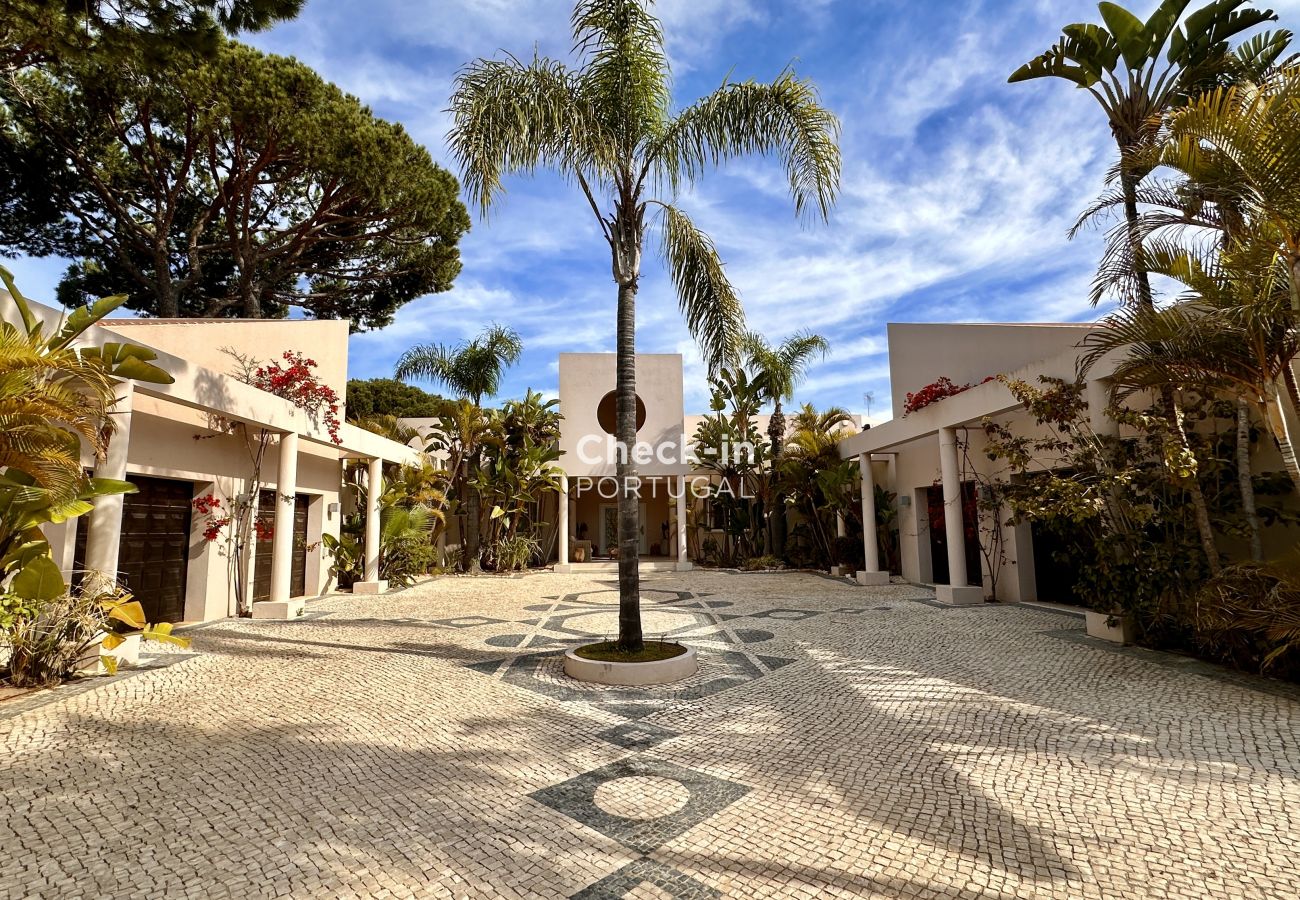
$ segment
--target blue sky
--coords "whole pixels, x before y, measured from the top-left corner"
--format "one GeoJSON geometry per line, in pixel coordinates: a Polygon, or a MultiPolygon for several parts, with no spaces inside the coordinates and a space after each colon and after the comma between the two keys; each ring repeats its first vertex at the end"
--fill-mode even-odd
{"type": "MultiPolygon", "coordinates": [[[[1113,154],[1103,117],[1091,98],[1058,82],[1006,85],[1007,74],[1053,41],[1062,23],[1098,20],[1095,3],[1072,0],[924,1],[866,0],[659,0],[679,105],[717,88],[724,78],[770,80],[788,65],[819,84],[823,100],[844,122],[842,197],[829,225],[799,223],[785,195],[781,171],[770,159],[745,160],[709,176],[679,201],[714,238],[745,303],[750,325],[775,340],[808,327],[829,337],[833,353],[815,368],[796,398],[865,413],[863,392],[873,392],[872,420],[889,417],[885,323],[929,321],[1079,321],[1097,316],[1085,297],[1100,248],[1097,234],[1068,241],[1065,233],[1080,209],[1099,192],[1113,154]]],[[[615,292],[606,248],[580,195],[552,175],[508,181],[506,198],[462,242],[464,269],[452,291],[419,299],[402,309],[391,327],[351,338],[352,377],[390,376],[396,356],[413,343],[460,341],[493,320],[511,324],[524,336],[525,356],[504,381],[503,396],[557,388],[557,355],[563,351],[613,351],[615,292]]],[[[390,119],[398,120],[442,162],[446,162],[447,98],[455,69],[473,58],[508,52],[568,57],[570,0],[309,0],[301,18],[248,39],[262,49],[297,56],[390,119]]],[[[687,358],[687,409],[702,410],[708,397],[702,370],[655,252],[648,252],[638,311],[638,348],[645,352],[682,352],[687,358]]],[[[29,295],[49,295],[63,266],[55,260],[19,260],[12,265],[29,295]]],[[[1300,25],[1300,0],[1270,4],[1292,28],[1300,25]]],[[[1139,2],[1132,5],[1141,15],[1156,4],[1139,2]]]]}

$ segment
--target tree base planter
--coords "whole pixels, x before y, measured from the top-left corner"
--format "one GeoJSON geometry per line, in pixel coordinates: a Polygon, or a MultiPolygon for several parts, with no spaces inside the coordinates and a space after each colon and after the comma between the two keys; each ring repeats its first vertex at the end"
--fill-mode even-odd
{"type": "Polygon", "coordinates": [[[936,585],[935,588],[937,601],[946,605],[955,606],[970,606],[979,605],[984,603],[983,588],[975,586],[964,586],[936,585]]]}
{"type": "Polygon", "coordinates": [[[856,576],[857,582],[863,586],[884,586],[890,584],[890,573],[886,572],[875,572],[859,571],[856,576]]]}
{"type": "Polygon", "coordinates": [[[1085,614],[1086,632],[1089,636],[1120,644],[1129,644],[1133,643],[1135,635],[1134,625],[1131,617],[1120,614],[1115,614],[1087,611],[1085,614]]]}
{"type": "Polygon", "coordinates": [[[698,662],[694,648],[681,647],[682,652],[668,658],[649,661],[622,662],[583,658],[576,650],[566,651],[563,664],[565,673],[576,680],[593,683],[620,686],[646,686],[672,683],[692,676],[698,670],[698,662]]]}
{"type": "Polygon", "coordinates": [[[830,566],[829,573],[832,577],[852,577],[854,573],[853,567],[838,565],[836,566],[830,566]]]}

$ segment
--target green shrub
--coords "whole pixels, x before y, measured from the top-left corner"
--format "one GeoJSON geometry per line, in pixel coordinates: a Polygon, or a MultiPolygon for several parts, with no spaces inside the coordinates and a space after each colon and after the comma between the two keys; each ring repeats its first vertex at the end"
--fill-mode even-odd
{"type": "Polygon", "coordinates": [[[5,635],[9,644],[8,679],[15,687],[42,687],[54,685],[76,674],[78,667],[99,657],[111,674],[116,670],[116,658],[98,655],[100,640],[104,650],[111,650],[120,645],[127,635],[140,634],[144,640],[163,641],[183,646],[189,646],[190,639],[172,635],[170,623],[148,624],[143,609],[128,593],[79,590],[52,600],[42,601],[34,613],[17,616],[5,635]]]}
{"type": "Polygon", "coordinates": [[[353,534],[343,533],[338,539],[330,534],[322,534],[322,541],[332,560],[329,571],[334,577],[338,588],[351,588],[357,581],[362,580],[364,563],[361,543],[353,534]]]}
{"type": "Polygon", "coordinates": [[[770,569],[778,569],[783,568],[783,564],[782,560],[775,556],[768,555],[764,556],[751,557],[743,562],[741,568],[746,571],[756,571],[770,569]]]}
{"type": "Polygon", "coordinates": [[[864,548],[861,540],[846,536],[842,537],[838,536],[833,539],[832,548],[834,564],[856,570],[861,569],[864,563],[864,548]]]}
{"type": "Polygon", "coordinates": [[[701,546],[701,564],[705,566],[716,567],[721,565],[722,557],[721,549],[716,539],[709,537],[704,539],[701,546]]]}
{"type": "Polygon", "coordinates": [[[534,560],[541,557],[541,543],[535,538],[528,535],[517,534],[511,538],[504,538],[496,542],[492,551],[496,562],[496,570],[501,572],[518,571],[524,569],[534,560]]]}
{"type": "Polygon", "coordinates": [[[438,549],[426,540],[422,541],[403,541],[397,542],[386,548],[381,565],[380,577],[394,585],[401,587],[410,586],[416,577],[428,574],[439,567],[438,549]]]}

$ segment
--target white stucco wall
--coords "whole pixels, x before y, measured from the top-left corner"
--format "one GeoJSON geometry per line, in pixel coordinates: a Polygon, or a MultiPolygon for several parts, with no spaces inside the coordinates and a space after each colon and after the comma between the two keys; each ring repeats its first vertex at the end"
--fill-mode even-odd
{"type": "Polygon", "coordinates": [[[944,376],[958,384],[978,383],[988,376],[1014,371],[1034,361],[1051,358],[1073,349],[1094,327],[1086,324],[975,324],[891,323],[887,327],[889,352],[890,392],[895,417],[902,416],[907,393],[914,392],[944,376]]]}
{"type": "MultiPolygon", "coordinates": [[[[559,464],[568,475],[602,476],[615,474],[614,460],[604,461],[606,433],[597,420],[597,408],[603,396],[614,390],[616,381],[615,354],[563,354],[559,357],[560,411],[563,416],[560,445],[562,453],[559,464]],[[584,464],[579,454],[579,442],[587,435],[599,437],[601,443],[592,443],[587,452],[590,458],[596,450],[603,461],[584,464]]],[[[641,475],[650,476],[688,473],[691,467],[677,463],[683,441],[684,423],[682,357],[678,354],[638,354],[636,359],[637,393],[646,408],[645,422],[637,434],[637,440],[656,448],[669,443],[673,449],[673,463],[665,463],[656,458],[638,466],[641,475]]]]}
{"type": "Polygon", "coordinates": [[[285,351],[298,351],[317,363],[316,371],[320,381],[334,389],[341,399],[345,396],[347,376],[349,323],[345,320],[313,320],[295,319],[273,320],[223,319],[121,319],[105,319],[102,326],[120,334],[123,338],[168,352],[195,364],[227,375],[234,371],[235,362],[222,348],[230,348],[259,362],[281,361],[285,351]]]}

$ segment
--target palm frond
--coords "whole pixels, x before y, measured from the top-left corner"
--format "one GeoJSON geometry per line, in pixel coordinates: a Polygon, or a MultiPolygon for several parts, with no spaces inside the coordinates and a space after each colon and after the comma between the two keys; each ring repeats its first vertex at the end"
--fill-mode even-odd
{"type": "Polygon", "coordinates": [[[776,155],[785,168],[797,215],[813,207],[824,221],[828,217],[839,189],[841,158],[838,143],[841,125],[833,113],[821,106],[815,85],[788,70],[770,84],[751,82],[728,84],[680,112],[648,154],[648,163],[659,177],[676,189],[680,177],[694,182],[706,169],[743,154],[776,155]]]}
{"type": "Polygon", "coordinates": [[[572,14],[571,25],[575,45],[574,50],[583,60],[581,78],[577,86],[578,95],[605,132],[619,145],[624,147],[638,144],[645,136],[658,134],[667,118],[670,102],[669,70],[661,24],[639,0],[580,0],[572,14]]]}
{"type": "Polygon", "coordinates": [[[661,221],[662,252],[678,295],[680,309],[710,371],[714,372],[736,360],[744,330],[744,312],[740,299],[725,274],[724,266],[710,237],[697,228],[687,215],[676,207],[663,204],[661,221]]]}
{"type": "Polygon", "coordinates": [[[514,173],[531,173],[542,167],[554,168],[567,176],[608,167],[609,142],[595,113],[580,93],[577,76],[558,61],[536,56],[529,64],[510,56],[503,60],[478,60],[464,67],[456,76],[449,109],[453,123],[448,135],[449,149],[460,170],[467,195],[485,216],[495,199],[503,192],[503,176],[514,173]]]}

